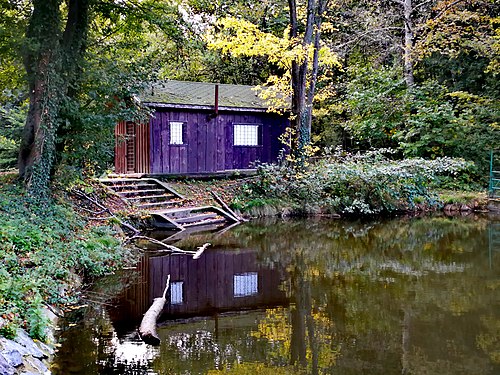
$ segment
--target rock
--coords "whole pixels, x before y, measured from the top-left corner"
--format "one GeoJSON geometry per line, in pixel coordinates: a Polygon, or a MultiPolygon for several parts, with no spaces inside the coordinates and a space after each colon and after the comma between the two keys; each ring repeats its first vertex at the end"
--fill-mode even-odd
{"type": "Polygon", "coordinates": [[[54,354],[55,352],[54,348],[42,342],[36,342],[36,344],[41,351],[43,352],[46,357],[48,357],[54,354]]]}
{"type": "Polygon", "coordinates": [[[14,341],[3,338],[0,338],[0,343],[3,347],[5,351],[18,351],[22,356],[27,355],[29,354],[28,350],[25,347],[14,341]]]}
{"type": "Polygon", "coordinates": [[[35,370],[36,375],[42,375],[40,374],[46,375],[50,375],[50,371],[46,365],[40,360],[38,358],[32,357],[25,357],[25,362],[28,368],[29,367],[30,367],[35,370]]]}
{"type": "Polygon", "coordinates": [[[3,355],[0,355],[0,374],[5,375],[14,375],[16,370],[15,369],[13,366],[8,363],[7,359],[5,359],[3,355]]]}
{"type": "Polygon", "coordinates": [[[23,359],[21,354],[16,350],[11,350],[9,351],[5,350],[0,353],[0,354],[11,366],[16,367],[20,366],[22,363],[23,359]]]}
{"type": "Polygon", "coordinates": [[[27,353],[37,358],[45,358],[47,357],[38,347],[35,343],[24,330],[20,329],[18,329],[16,338],[13,340],[26,348],[27,353]]]}

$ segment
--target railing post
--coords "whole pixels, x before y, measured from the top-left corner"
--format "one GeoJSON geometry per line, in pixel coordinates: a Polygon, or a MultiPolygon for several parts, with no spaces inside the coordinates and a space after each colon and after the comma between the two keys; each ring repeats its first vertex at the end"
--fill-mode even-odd
{"type": "Polygon", "coordinates": [[[493,165],[494,165],[493,161],[494,159],[493,150],[490,150],[490,168],[489,191],[489,195],[492,199],[494,196],[494,176],[493,165]]]}

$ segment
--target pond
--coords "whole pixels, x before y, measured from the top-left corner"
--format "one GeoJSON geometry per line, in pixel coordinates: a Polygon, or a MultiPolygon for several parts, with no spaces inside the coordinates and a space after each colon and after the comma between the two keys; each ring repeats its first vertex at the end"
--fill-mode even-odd
{"type": "MultiPolygon", "coordinates": [[[[325,219],[254,221],[225,230],[192,235],[175,243],[180,248],[193,249],[208,241],[213,244],[197,261],[185,255],[161,255],[144,257],[135,270],[102,279],[84,294],[85,304],[68,314],[60,329],[61,346],[53,363],[52,374],[408,374],[500,374],[500,220],[486,217],[420,217],[370,221],[338,221],[325,219]],[[159,323],[160,346],[155,347],[142,343],[136,332],[142,316],[155,297],[161,296],[168,273],[172,282],[166,307],[159,323]]],[[[155,233],[156,238],[169,240],[167,233],[155,233]]]]}

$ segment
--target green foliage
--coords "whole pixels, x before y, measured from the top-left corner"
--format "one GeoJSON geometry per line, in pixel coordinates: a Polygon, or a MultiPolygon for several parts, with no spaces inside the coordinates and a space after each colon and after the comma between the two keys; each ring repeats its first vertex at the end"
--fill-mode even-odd
{"type": "Polygon", "coordinates": [[[461,159],[454,159],[446,157],[429,160],[418,158],[399,160],[392,160],[386,156],[391,151],[381,150],[352,154],[337,150],[311,166],[305,172],[297,173],[294,168],[266,164],[259,166],[259,179],[248,185],[245,191],[246,197],[254,202],[259,199],[277,199],[286,200],[301,207],[303,212],[310,213],[319,209],[349,215],[371,215],[415,208],[416,202],[430,207],[439,205],[435,195],[429,188],[430,183],[441,175],[455,176],[461,171],[471,168],[472,164],[461,159]]]}
{"type": "Polygon", "coordinates": [[[75,302],[75,297],[70,290],[76,281],[75,275],[79,275],[85,280],[111,272],[119,266],[127,255],[120,242],[108,227],[87,227],[85,222],[77,217],[70,207],[64,204],[47,203],[43,206],[34,205],[21,188],[13,184],[4,177],[0,186],[0,240],[2,244],[0,255],[3,261],[0,265],[0,315],[9,322],[2,332],[6,334],[17,325],[24,325],[33,337],[43,339],[45,327],[47,323],[42,313],[43,304],[57,304],[75,302]]]}
{"type": "Polygon", "coordinates": [[[367,67],[363,68],[353,68],[349,70],[349,82],[346,88],[347,92],[345,102],[349,119],[344,125],[346,130],[355,137],[358,147],[362,148],[395,146],[396,144],[393,138],[394,133],[403,126],[405,114],[407,113],[406,87],[402,78],[402,71],[398,68],[390,67],[377,69],[367,67]]]}
{"type": "MultiPolygon", "coordinates": [[[[352,77],[346,88],[345,106],[348,118],[344,125],[346,132],[355,139],[350,146],[355,149],[391,146],[398,149],[407,157],[418,157],[433,158],[445,156],[460,157],[475,162],[476,168],[470,171],[468,183],[484,185],[488,166],[488,151],[498,143],[498,125],[500,121],[500,105],[498,100],[488,95],[494,92],[489,91],[487,95],[477,95],[467,91],[450,91],[443,85],[430,79],[409,89],[405,86],[398,69],[378,68],[353,68],[350,73],[352,77]]],[[[464,180],[460,188],[466,188],[464,180]]]]}

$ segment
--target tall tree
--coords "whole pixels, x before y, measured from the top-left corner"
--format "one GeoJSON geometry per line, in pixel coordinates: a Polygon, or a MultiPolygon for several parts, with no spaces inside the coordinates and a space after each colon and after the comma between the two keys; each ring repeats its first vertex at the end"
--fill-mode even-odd
{"type": "Polygon", "coordinates": [[[219,21],[220,30],[209,43],[209,47],[220,50],[224,54],[230,54],[234,56],[266,56],[271,64],[276,64],[281,71],[281,75],[270,76],[266,83],[267,89],[261,95],[267,99],[271,98],[270,109],[275,110],[277,106],[283,106],[283,97],[291,96],[292,100],[290,120],[293,137],[291,144],[294,155],[301,165],[304,162],[311,139],[311,128],[313,104],[320,65],[325,66],[339,65],[337,58],[330,50],[321,43],[321,30],[325,12],[328,6],[328,0],[312,0],[304,1],[288,0],[289,16],[289,23],[286,28],[281,30],[281,35],[276,31],[270,32],[261,30],[262,24],[257,25],[250,22],[232,17],[224,18],[219,21]]]}
{"type": "Polygon", "coordinates": [[[304,159],[306,147],[311,143],[311,129],[313,102],[315,93],[319,64],[319,57],[321,34],[321,27],[325,10],[328,5],[328,0],[307,0],[307,12],[305,21],[305,25],[300,25],[297,13],[297,4],[296,0],[289,0],[290,24],[290,35],[293,42],[301,45],[302,49],[308,54],[312,48],[312,61],[306,55],[301,59],[293,59],[292,63],[291,72],[292,98],[291,116],[292,127],[297,133],[294,150],[300,161],[304,159]],[[299,27],[306,27],[303,36],[299,38],[299,27]]]}
{"type": "Polygon", "coordinates": [[[65,17],[65,27],[61,28],[63,16],[62,11],[62,0],[34,0],[32,13],[27,32],[24,63],[28,78],[29,88],[29,110],[23,134],[19,157],[19,168],[20,176],[24,179],[31,194],[37,197],[44,197],[48,195],[50,176],[55,154],[56,133],[59,125],[59,114],[62,102],[74,77],[85,50],[85,43],[88,26],[89,0],[69,0],[65,17]]]}

